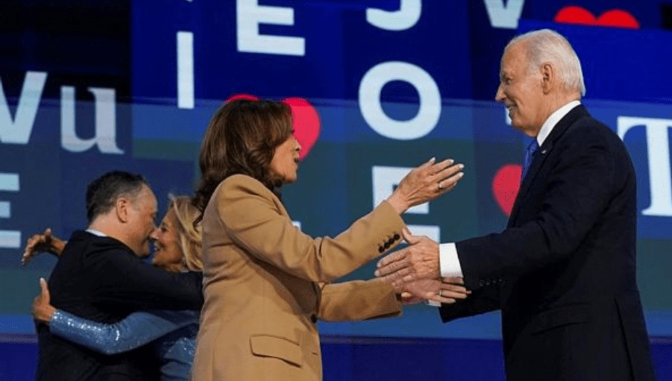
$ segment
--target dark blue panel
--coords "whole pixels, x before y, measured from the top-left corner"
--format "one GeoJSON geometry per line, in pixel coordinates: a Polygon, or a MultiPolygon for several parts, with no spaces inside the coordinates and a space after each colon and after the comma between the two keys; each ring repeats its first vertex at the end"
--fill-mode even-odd
{"type": "MultiPolygon", "coordinates": [[[[446,340],[424,339],[408,339],[322,336],[323,376],[325,381],[385,380],[392,381],[423,380],[480,381],[493,381],[504,380],[504,366],[501,351],[501,342],[497,340],[476,340],[456,339],[446,340]]],[[[37,347],[33,339],[26,337],[23,343],[16,337],[0,337],[0,355],[4,359],[0,364],[0,379],[8,381],[24,381],[33,380],[36,365],[37,347]]],[[[672,379],[672,341],[655,338],[652,342],[652,352],[657,378],[662,381],[672,379]]]]}

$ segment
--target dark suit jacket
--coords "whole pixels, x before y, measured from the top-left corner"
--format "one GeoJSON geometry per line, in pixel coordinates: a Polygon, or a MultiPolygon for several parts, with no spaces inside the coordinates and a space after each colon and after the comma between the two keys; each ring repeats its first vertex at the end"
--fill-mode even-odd
{"type": "MultiPolygon", "coordinates": [[[[142,309],[199,309],[203,302],[201,287],[202,277],[200,273],[171,273],[152,267],[134,255],[130,249],[119,241],[108,237],[99,237],[84,231],[78,231],[73,234],[48,280],[52,304],[57,308],[94,321],[106,323],[115,323],[134,311],[142,309]]],[[[116,355],[103,355],[52,335],[45,324],[37,324],[39,356],[36,379],[47,381],[102,380],[147,380],[158,379],[159,364],[153,361],[155,357],[149,347],[143,347],[136,350],[116,355]]]]}
{"type": "Polygon", "coordinates": [[[445,321],[498,309],[502,309],[502,327],[507,376],[510,381],[527,380],[617,381],[624,380],[650,381],[655,379],[636,278],[636,178],[630,158],[621,140],[607,127],[590,116],[582,105],[572,110],[556,125],[535,156],[515,202],[507,229],[501,233],[457,242],[456,248],[467,288],[474,290],[472,296],[463,302],[441,306],[441,317],[445,321]]]}

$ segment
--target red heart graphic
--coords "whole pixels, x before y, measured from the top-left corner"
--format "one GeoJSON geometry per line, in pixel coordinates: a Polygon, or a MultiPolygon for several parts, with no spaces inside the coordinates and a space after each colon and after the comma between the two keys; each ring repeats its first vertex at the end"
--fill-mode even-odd
{"type": "Polygon", "coordinates": [[[502,211],[508,216],[510,215],[520,186],[522,171],[522,166],[515,164],[508,164],[499,169],[493,178],[492,189],[494,197],[502,211]]]}
{"type": "MultiPolygon", "coordinates": [[[[302,98],[290,97],[281,101],[290,106],[291,110],[295,137],[301,146],[301,149],[299,157],[301,161],[306,157],[317,141],[320,133],[321,126],[319,115],[314,107],[306,100],[302,98]]],[[[226,102],[238,99],[258,100],[259,98],[255,96],[247,94],[236,94],[227,99],[226,102]]]]}
{"type": "Polygon", "coordinates": [[[555,22],[560,23],[590,25],[637,29],[641,27],[638,21],[633,15],[626,11],[618,9],[609,10],[603,13],[597,18],[589,11],[579,6],[568,6],[559,10],[554,19],[555,22]]]}

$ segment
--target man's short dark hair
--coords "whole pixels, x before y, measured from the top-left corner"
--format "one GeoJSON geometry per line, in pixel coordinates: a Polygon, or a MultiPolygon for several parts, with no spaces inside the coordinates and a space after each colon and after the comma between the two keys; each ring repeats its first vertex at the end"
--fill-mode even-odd
{"type": "Polygon", "coordinates": [[[95,218],[110,211],[119,197],[126,196],[133,198],[139,194],[143,186],[148,186],[147,182],[143,176],[122,171],[111,171],[106,173],[94,180],[87,186],[86,197],[86,205],[87,219],[89,223],[93,222],[95,218]]]}

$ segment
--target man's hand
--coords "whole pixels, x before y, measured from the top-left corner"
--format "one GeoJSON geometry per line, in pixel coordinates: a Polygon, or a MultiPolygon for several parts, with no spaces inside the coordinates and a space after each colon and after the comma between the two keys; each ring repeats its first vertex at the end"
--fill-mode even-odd
{"type": "Polygon", "coordinates": [[[49,324],[50,321],[55,312],[55,308],[50,304],[50,295],[47,284],[46,280],[44,278],[40,278],[40,287],[41,291],[39,296],[35,297],[32,306],[32,313],[35,320],[43,322],[49,324]]]}
{"type": "Polygon", "coordinates": [[[21,262],[22,265],[26,265],[33,257],[42,252],[48,252],[57,256],[60,256],[65,246],[66,242],[61,240],[57,237],[53,236],[50,228],[47,228],[43,234],[36,234],[30,237],[27,241],[26,247],[22,255],[21,262]]]}
{"type": "Polygon", "coordinates": [[[436,279],[440,278],[439,256],[439,244],[424,236],[420,237],[412,235],[405,227],[402,233],[403,238],[410,244],[407,248],[395,252],[381,259],[378,263],[375,275],[390,283],[396,288],[401,288],[405,284],[418,280],[429,279],[436,279]]]}

